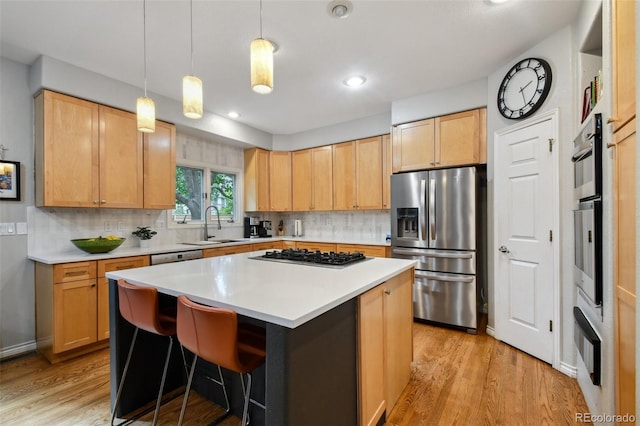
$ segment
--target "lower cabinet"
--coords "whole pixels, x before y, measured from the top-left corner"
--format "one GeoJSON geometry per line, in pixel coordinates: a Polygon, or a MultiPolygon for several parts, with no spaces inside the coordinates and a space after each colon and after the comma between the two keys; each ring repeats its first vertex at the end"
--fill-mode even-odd
{"type": "Polygon", "coordinates": [[[361,245],[341,244],[337,244],[337,252],[362,252],[365,256],[378,257],[390,257],[389,253],[390,247],[373,245],[361,245]]]}
{"type": "Polygon", "coordinates": [[[310,251],[332,252],[336,252],[336,244],[332,243],[315,242],[303,241],[297,241],[295,247],[298,249],[306,249],[310,251]]]}
{"type": "Polygon", "coordinates": [[[255,251],[263,250],[282,249],[283,247],[283,241],[279,240],[272,240],[274,241],[269,241],[258,243],[253,243],[252,246],[252,250],[255,251]]]}
{"type": "Polygon", "coordinates": [[[389,280],[361,295],[358,299],[358,317],[359,425],[376,425],[384,413],[392,410],[410,379],[411,367],[413,356],[412,326],[413,322],[412,301],[412,286],[415,272],[411,269],[389,280]]]}
{"type": "Polygon", "coordinates": [[[149,256],[137,256],[133,257],[93,261],[77,262],[52,265],[36,262],[35,271],[36,315],[36,341],[38,350],[52,363],[62,361],[107,346],[109,342],[109,325],[108,312],[109,306],[108,285],[105,273],[112,270],[127,269],[149,265],[149,256]]]}
{"type": "Polygon", "coordinates": [[[253,250],[252,244],[241,244],[243,245],[238,245],[222,247],[210,248],[203,250],[203,257],[205,258],[236,254],[248,252],[254,251],[253,250]]]}

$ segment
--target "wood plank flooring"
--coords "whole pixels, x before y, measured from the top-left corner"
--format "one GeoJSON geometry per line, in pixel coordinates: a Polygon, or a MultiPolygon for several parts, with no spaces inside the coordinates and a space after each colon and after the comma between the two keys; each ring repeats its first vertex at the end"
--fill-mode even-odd
{"type": "MultiPolygon", "coordinates": [[[[449,425],[564,425],[575,424],[575,414],[589,411],[576,381],[564,375],[546,364],[492,338],[481,332],[476,336],[457,331],[414,323],[414,362],[411,383],[404,391],[397,406],[387,417],[388,426],[449,425]]],[[[51,366],[42,356],[35,354],[0,363],[0,422],[3,426],[16,425],[104,425],[110,422],[109,401],[109,350],[102,350],[82,357],[51,366]]],[[[218,415],[220,409],[192,392],[184,424],[193,425],[205,424],[218,415]]],[[[182,399],[178,397],[161,407],[160,425],[176,425],[182,399]]],[[[239,418],[231,417],[220,424],[228,426],[241,424],[239,418]]],[[[132,424],[137,425],[151,424],[151,413],[132,424]]]]}

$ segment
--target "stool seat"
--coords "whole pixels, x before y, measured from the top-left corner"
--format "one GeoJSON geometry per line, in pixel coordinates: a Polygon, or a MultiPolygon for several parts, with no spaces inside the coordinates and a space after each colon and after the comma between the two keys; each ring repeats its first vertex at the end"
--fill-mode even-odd
{"type": "MultiPolygon", "coordinates": [[[[193,374],[198,357],[224,368],[240,374],[245,399],[242,424],[246,425],[248,421],[248,405],[250,400],[251,382],[251,372],[265,363],[266,355],[266,334],[263,328],[249,324],[239,324],[236,312],[232,310],[201,305],[190,300],[183,295],[178,297],[177,310],[177,336],[183,347],[195,354],[179,420],[179,426],[182,421],[187,402],[193,374]],[[248,382],[245,390],[243,374],[247,374],[248,382]]],[[[221,383],[227,396],[224,383],[221,383]]]]}

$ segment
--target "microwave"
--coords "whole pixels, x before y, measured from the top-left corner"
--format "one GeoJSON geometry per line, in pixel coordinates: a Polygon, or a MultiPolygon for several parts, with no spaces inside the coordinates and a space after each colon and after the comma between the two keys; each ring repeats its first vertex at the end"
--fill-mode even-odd
{"type": "Polygon", "coordinates": [[[603,287],[602,280],[602,211],[601,200],[596,199],[580,202],[574,213],[574,241],[575,245],[574,258],[574,283],[582,289],[584,293],[594,305],[598,306],[602,304],[603,287]]]}
{"type": "Polygon", "coordinates": [[[574,140],[574,146],[572,160],[574,167],[574,199],[580,200],[598,197],[602,194],[602,118],[601,114],[594,114],[587,121],[579,135],[574,140]]]}

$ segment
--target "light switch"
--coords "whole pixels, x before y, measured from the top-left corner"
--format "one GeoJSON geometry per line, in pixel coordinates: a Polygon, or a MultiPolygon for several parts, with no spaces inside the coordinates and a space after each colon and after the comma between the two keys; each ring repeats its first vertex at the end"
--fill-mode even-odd
{"type": "Polygon", "coordinates": [[[27,222],[19,222],[17,223],[16,224],[16,234],[21,235],[29,234],[28,233],[27,222]]]}
{"type": "Polygon", "coordinates": [[[0,223],[0,235],[15,235],[15,223],[11,222],[8,222],[4,223],[0,223]]]}

